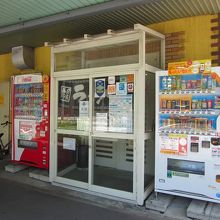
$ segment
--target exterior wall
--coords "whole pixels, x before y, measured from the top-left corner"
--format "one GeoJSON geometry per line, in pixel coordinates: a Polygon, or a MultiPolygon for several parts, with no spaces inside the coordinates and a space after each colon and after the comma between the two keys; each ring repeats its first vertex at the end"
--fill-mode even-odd
{"type": "Polygon", "coordinates": [[[11,76],[13,75],[27,73],[40,72],[44,74],[50,74],[50,48],[46,47],[40,47],[35,49],[35,70],[20,70],[16,69],[12,62],[11,52],[10,54],[8,54],[0,55],[0,82],[7,81],[9,81],[11,76]]]}
{"type": "Polygon", "coordinates": [[[202,59],[211,59],[211,49],[212,51],[211,44],[212,42],[211,37],[212,33],[211,29],[212,25],[211,23],[211,19],[216,18],[216,15],[208,15],[206,16],[199,16],[179,19],[168,21],[150,25],[148,27],[153,29],[163,34],[166,34],[176,32],[180,32],[184,31],[185,33],[185,37],[184,35],[185,41],[184,45],[185,51],[185,57],[181,58],[180,61],[183,60],[188,60],[193,59],[191,60],[202,59]]]}
{"type": "MultiPolygon", "coordinates": [[[[178,60],[186,60],[193,59],[191,60],[201,59],[205,59],[212,58],[211,55],[212,49],[210,44],[214,42],[211,39],[211,35],[214,33],[211,30],[212,24],[210,19],[216,18],[216,15],[208,15],[206,16],[201,16],[185,18],[168,21],[150,25],[148,27],[153,29],[164,34],[167,34],[175,32],[184,32],[184,56],[178,60]]],[[[21,71],[15,68],[12,63],[11,54],[0,55],[0,82],[10,80],[11,75],[23,73],[40,72],[47,74],[50,74],[50,48],[44,47],[40,47],[35,49],[35,71],[21,71]]]]}

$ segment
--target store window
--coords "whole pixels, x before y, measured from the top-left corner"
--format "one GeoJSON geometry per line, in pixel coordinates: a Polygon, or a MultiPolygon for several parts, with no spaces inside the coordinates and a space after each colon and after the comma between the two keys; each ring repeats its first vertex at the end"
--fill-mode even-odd
{"type": "Polygon", "coordinates": [[[59,93],[58,94],[58,119],[57,123],[58,125],[58,129],[64,129],[82,131],[88,131],[89,129],[89,79],[78,79],[76,80],[69,80],[59,81],[58,84],[59,93]]]}
{"type": "Polygon", "coordinates": [[[129,192],[133,192],[133,148],[133,140],[122,139],[98,138],[94,138],[93,141],[94,150],[93,179],[93,184],[96,185],[113,189],[125,191],[129,192]]]}
{"type": "Polygon", "coordinates": [[[86,136],[71,135],[65,134],[58,134],[57,139],[57,174],[59,177],[63,177],[69,179],[88,183],[88,137],[86,136]]]}
{"type": "Polygon", "coordinates": [[[93,132],[104,132],[123,133],[132,134],[134,129],[134,74],[129,74],[127,75],[120,75],[105,77],[94,78],[93,81],[94,94],[93,103],[93,132]]]}

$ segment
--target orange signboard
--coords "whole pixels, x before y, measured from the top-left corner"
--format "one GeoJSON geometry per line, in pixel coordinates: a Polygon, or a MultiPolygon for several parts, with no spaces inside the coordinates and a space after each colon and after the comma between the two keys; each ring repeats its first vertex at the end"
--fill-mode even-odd
{"type": "Polygon", "coordinates": [[[203,60],[187,61],[177,62],[169,63],[168,66],[168,74],[170,75],[174,75],[191,74],[197,74],[201,73],[206,74],[210,74],[211,72],[211,60],[209,59],[205,59],[207,60],[203,60]]]}

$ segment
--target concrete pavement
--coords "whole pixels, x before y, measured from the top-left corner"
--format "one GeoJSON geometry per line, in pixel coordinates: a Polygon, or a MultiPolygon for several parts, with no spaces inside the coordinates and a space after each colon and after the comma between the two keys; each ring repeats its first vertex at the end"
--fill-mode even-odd
{"type": "Polygon", "coordinates": [[[127,212],[127,213],[122,212],[119,210],[114,210],[107,208],[101,207],[91,204],[85,203],[81,201],[71,200],[43,192],[39,192],[36,188],[32,188],[31,186],[9,180],[4,179],[0,179],[0,219],[3,220],[45,220],[87,220],[85,219],[96,220],[100,219],[115,220],[123,219],[130,220],[153,220],[153,218],[147,217],[143,215],[132,213],[127,212]]]}
{"type": "Polygon", "coordinates": [[[142,207],[125,202],[115,200],[110,198],[106,198],[57,186],[51,185],[50,183],[37,180],[29,177],[29,173],[34,169],[32,167],[17,173],[9,173],[4,170],[4,166],[9,163],[6,159],[5,161],[0,161],[0,220],[36,220],[34,219],[45,220],[55,219],[64,220],[68,219],[75,220],[82,220],[87,219],[91,220],[120,219],[133,220],[131,219],[140,220],[172,220],[176,218],[168,218],[157,212],[146,210],[144,206],[142,207]]]}

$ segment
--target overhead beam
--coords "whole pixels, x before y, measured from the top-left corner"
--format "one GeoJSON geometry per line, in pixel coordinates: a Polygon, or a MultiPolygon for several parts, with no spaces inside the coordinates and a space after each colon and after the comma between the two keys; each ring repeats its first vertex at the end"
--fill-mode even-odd
{"type": "Polygon", "coordinates": [[[40,27],[49,25],[61,22],[68,21],[81,18],[83,17],[97,15],[103,13],[109,12],[126,8],[138,5],[145,4],[153,3],[161,1],[162,0],[114,0],[108,2],[90,6],[60,13],[41,18],[12,25],[5,27],[0,28],[0,35],[2,35],[17,31],[22,31],[28,29],[40,27]]]}

